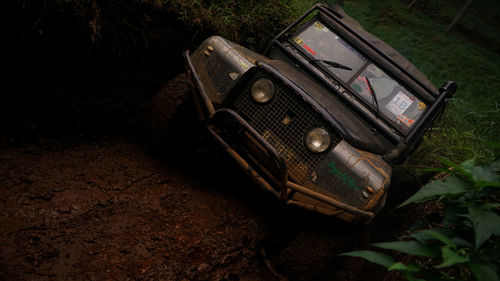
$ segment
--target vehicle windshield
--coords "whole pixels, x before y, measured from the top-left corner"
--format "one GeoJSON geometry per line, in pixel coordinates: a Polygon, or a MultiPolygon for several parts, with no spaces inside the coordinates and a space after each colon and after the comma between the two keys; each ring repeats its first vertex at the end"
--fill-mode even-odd
{"type": "Polygon", "coordinates": [[[384,116],[392,122],[404,132],[408,132],[425,110],[427,105],[383,71],[377,66],[318,20],[312,24],[297,34],[293,39],[296,45],[305,53],[308,60],[317,64],[323,64],[323,68],[327,70],[330,74],[344,82],[358,97],[371,107],[379,114],[384,116]]]}
{"type": "Polygon", "coordinates": [[[300,46],[310,55],[316,60],[322,60],[331,61],[348,67],[350,70],[339,68],[330,68],[330,71],[345,82],[347,82],[368,60],[343,40],[332,32],[318,21],[317,21],[300,34],[294,38],[294,42],[300,46]]]}

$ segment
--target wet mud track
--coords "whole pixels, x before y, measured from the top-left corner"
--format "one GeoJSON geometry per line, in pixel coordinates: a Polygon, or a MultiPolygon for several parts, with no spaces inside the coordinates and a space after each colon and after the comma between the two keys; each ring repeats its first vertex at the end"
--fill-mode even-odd
{"type": "Polygon", "coordinates": [[[267,230],[241,198],[225,194],[211,183],[202,181],[169,163],[161,163],[150,157],[141,146],[121,140],[110,141],[60,148],[55,151],[32,147],[20,150],[3,149],[0,157],[1,217],[0,243],[2,247],[0,255],[0,278],[6,280],[230,280],[234,276],[245,277],[249,280],[261,280],[263,275],[253,278],[258,272],[254,267],[259,265],[257,244],[266,235],[267,230]]]}

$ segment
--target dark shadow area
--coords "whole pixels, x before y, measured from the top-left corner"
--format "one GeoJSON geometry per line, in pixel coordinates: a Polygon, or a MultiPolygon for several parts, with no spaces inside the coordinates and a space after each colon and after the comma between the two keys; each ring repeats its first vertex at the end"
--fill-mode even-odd
{"type": "Polygon", "coordinates": [[[140,137],[151,97],[171,78],[184,70],[181,54],[196,38],[197,31],[190,30],[167,11],[136,2],[125,5],[104,5],[100,8],[90,3],[83,5],[76,2],[42,1],[20,1],[3,5],[2,45],[7,47],[1,54],[5,69],[3,98],[0,107],[0,125],[3,129],[1,134],[11,142],[23,141],[34,142],[44,137],[78,140],[117,136],[140,137]]]}

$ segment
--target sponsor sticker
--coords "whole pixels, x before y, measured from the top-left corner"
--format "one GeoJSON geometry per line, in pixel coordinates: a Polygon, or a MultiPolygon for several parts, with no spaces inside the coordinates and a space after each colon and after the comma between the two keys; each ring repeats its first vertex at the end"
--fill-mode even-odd
{"type": "Polygon", "coordinates": [[[325,27],[319,22],[315,22],[314,25],[314,26],[317,30],[321,30],[325,27]]]}
{"type": "Polygon", "coordinates": [[[424,110],[426,108],[426,104],[423,102],[419,102],[417,108],[420,110],[424,110]]]}
{"type": "Polygon", "coordinates": [[[368,71],[375,76],[375,77],[380,78],[386,75],[385,74],[383,71],[373,64],[369,64],[371,65],[368,65],[367,70],[368,71]]]}
{"type": "Polygon", "coordinates": [[[397,117],[397,119],[407,126],[410,127],[415,123],[415,120],[406,116],[407,115],[401,115],[397,117]]]}
{"type": "Polygon", "coordinates": [[[311,53],[312,55],[316,55],[316,52],[313,50],[307,45],[306,45],[302,39],[298,37],[295,37],[294,40],[294,42],[301,46],[311,53]]]}

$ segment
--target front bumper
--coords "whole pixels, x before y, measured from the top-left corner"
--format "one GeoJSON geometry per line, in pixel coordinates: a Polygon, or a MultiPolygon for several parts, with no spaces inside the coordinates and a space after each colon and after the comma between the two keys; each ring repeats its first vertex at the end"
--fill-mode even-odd
{"type": "MultiPolygon", "coordinates": [[[[219,142],[228,153],[249,176],[264,189],[283,201],[287,204],[297,206],[327,215],[336,216],[346,221],[369,222],[375,215],[373,211],[379,203],[384,195],[389,181],[390,171],[383,171],[383,183],[370,198],[368,202],[361,208],[346,203],[340,198],[334,196],[311,183],[305,185],[299,185],[289,180],[288,168],[283,158],[272,145],[257,132],[245,119],[232,109],[220,106],[216,109],[201,78],[192,62],[190,54],[187,50],[184,55],[191,87],[193,91],[196,105],[201,119],[211,135],[219,142]]],[[[356,150],[346,143],[342,142],[339,149],[347,150],[353,155],[359,155],[358,159],[349,159],[352,163],[352,168],[362,160],[370,163],[381,161],[373,155],[356,150]]],[[[331,174],[338,170],[333,163],[332,169],[331,174]]],[[[344,174],[344,182],[347,181],[344,174]]]]}

